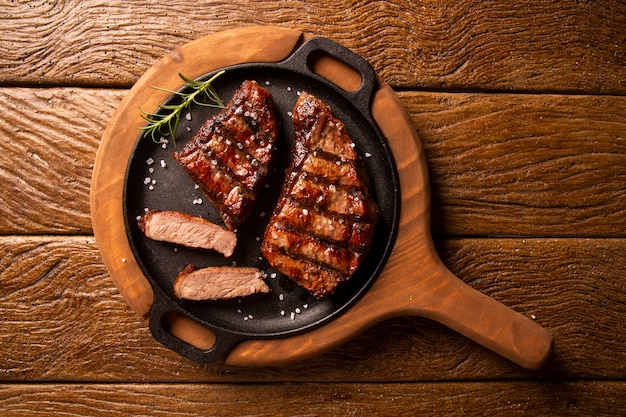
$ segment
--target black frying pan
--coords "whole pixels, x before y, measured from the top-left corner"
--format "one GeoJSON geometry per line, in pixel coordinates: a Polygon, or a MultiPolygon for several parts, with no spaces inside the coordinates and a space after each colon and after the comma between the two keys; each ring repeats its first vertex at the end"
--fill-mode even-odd
{"type": "MultiPolygon", "coordinates": [[[[203,217],[221,225],[221,220],[217,212],[184,171],[170,155],[175,150],[171,141],[165,150],[148,137],[139,136],[128,164],[124,186],[124,218],[128,237],[134,256],[153,288],[155,297],[150,316],[150,329],[157,340],[178,353],[198,362],[211,362],[224,358],[236,343],[244,339],[284,337],[307,331],[337,317],[365,292],[383,268],[392,249],[398,225],[400,206],[400,191],[398,177],[394,162],[385,140],[370,112],[370,104],[378,87],[375,72],[365,60],[344,47],[324,38],[315,38],[301,45],[287,60],[277,63],[252,63],[223,68],[227,71],[213,84],[219,96],[226,102],[245,79],[253,79],[268,89],[273,97],[279,124],[278,154],[276,167],[255,211],[238,231],[239,240],[234,254],[230,259],[209,251],[189,249],[147,239],[138,228],[136,219],[145,209],[176,210],[203,217]],[[380,215],[372,247],[360,268],[348,282],[341,284],[335,295],[317,300],[269,266],[261,255],[259,242],[278,198],[290,156],[293,133],[290,114],[300,91],[308,91],[323,100],[345,124],[356,145],[370,178],[374,197],[379,207],[380,215]],[[180,271],[190,263],[199,268],[214,265],[256,266],[266,273],[271,292],[233,300],[205,301],[180,300],[172,293],[173,282],[180,271]],[[199,349],[170,334],[164,325],[165,317],[171,313],[178,313],[200,323],[213,331],[217,337],[214,346],[207,350],[199,349]],[[319,54],[327,54],[351,67],[361,75],[362,83],[356,91],[350,93],[312,71],[312,60],[319,54]]],[[[190,110],[191,118],[182,117],[176,136],[177,148],[181,148],[216,110],[193,105],[190,110]]],[[[215,71],[200,78],[208,79],[215,71]]]]}

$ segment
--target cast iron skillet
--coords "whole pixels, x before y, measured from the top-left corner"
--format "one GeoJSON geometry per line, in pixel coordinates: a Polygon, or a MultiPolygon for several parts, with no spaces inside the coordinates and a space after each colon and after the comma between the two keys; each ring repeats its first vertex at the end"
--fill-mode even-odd
{"type": "MultiPolygon", "coordinates": [[[[324,38],[315,38],[305,43],[284,61],[277,63],[252,63],[232,66],[213,84],[219,96],[226,102],[245,79],[253,79],[268,89],[273,97],[279,124],[278,154],[276,167],[255,211],[238,231],[239,240],[234,255],[227,259],[218,253],[189,249],[146,239],[137,226],[137,219],[146,209],[177,210],[206,218],[221,225],[218,213],[171,156],[174,149],[172,141],[165,148],[140,135],[128,163],[124,187],[124,220],[131,248],[138,263],[153,288],[155,297],[150,316],[150,329],[156,339],[171,349],[197,362],[212,362],[224,358],[240,340],[255,338],[287,337],[320,326],[342,313],[367,290],[383,268],[392,249],[397,230],[400,211],[400,189],[397,171],[384,137],[371,115],[370,106],[378,86],[375,72],[365,60],[342,46],[324,38]],[[341,284],[336,294],[322,299],[316,299],[270,267],[261,255],[259,242],[277,200],[289,161],[293,132],[291,113],[299,91],[308,91],[323,100],[345,124],[370,177],[373,195],[379,207],[379,219],[372,247],[360,268],[348,282],[341,284]],[[172,287],[177,274],[189,264],[199,268],[211,265],[255,266],[266,273],[271,292],[233,300],[211,301],[194,301],[180,300],[173,294],[172,287]],[[165,317],[171,313],[181,314],[211,329],[216,335],[216,343],[208,350],[199,349],[170,334],[164,325],[165,317]],[[312,59],[320,54],[327,54],[351,67],[361,75],[362,83],[356,91],[348,92],[312,71],[312,59]]],[[[195,106],[190,109],[190,117],[183,117],[178,129],[176,145],[179,150],[193,135],[207,118],[218,110],[195,106]]],[[[206,79],[216,73],[212,72],[200,78],[206,79]]],[[[169,101],[178,100],[174,95],[169,101]]]]}

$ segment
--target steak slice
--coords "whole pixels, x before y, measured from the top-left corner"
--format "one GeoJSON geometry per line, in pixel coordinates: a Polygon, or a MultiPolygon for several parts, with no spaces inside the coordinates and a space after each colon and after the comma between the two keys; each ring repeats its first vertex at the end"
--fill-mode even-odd
{"type": "Polygon", "coordinates": [[[207,120],[191,140],[183,149],[172,154],[218,210],[227,228],[231,230],[237,229],[246,219],[254,208],[258,196],[270,173],[273,160],[275,143],[278,133],[272,98],[268,90],[258,85],[256,81],[246,80],[242,84],[224,110],[207,120]]]}
{"type": "Polygon", "coordinates": [[[200,217],[195,217],[181,212],[152,210],[140,217],[138,223],[145,236],[151,239],[182,245],[187,247],[214,250],[229,258],[232,254],[237,243],[237,237],[235,233],[200,217]]]}
{"type": "Polygon", "coordinates": [[[378,217],[378,208],[369,191],[369,180],[364,167],[356,152],[354,143],[342,122],[336,118],[329,107],[313,95],[302,92],[293,110],[294,138],[291,159],[278,203],[270,219],[262,241],[262,253],[272,266],[317,297],[334,293],[338,284],[350,278],[357,269],[370,247],[378,217]]]}
{"type": "Polygon", "coordinates": [[[188,265],[178,276],[174,283],[173,288],[175,295],[181,299],[196,300],[209,300],[226,299],[246,296],[257,293],[266,293],[271,291],[265,282],[261,273],[258,269],[250,267],[213,266],[195,270],[193,265],[188,265]]]}

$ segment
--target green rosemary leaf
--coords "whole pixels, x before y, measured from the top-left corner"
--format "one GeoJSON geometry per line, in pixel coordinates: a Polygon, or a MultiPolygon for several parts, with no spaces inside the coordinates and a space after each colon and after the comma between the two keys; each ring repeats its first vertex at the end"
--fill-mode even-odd
{"type": "Polygon", "coordinates": [[[150,136],[155,143],[161,143],[161,138],[156,139],[155,135],[166,136],[170,136],[176,149],[176,140],[175,136],[180,122],[182,111],[187,108],[193,103],[206,107],[225,108],[224,103],[214,89],[212,83],[226,71],[220,71],[208,80],[204,81],[193,80],[185,76],[181,73],[178,74],[184,83],[183,85],[193,91],[188,92],[174,91],[159,87],[151,87],[157,90],[164,91],[180,97],[180,104],[163,104],[159,105],[160,109],[169,113],[153,113],[147,112],[139,108],[142,119],[146,121],[146,125],[139,129],[144,131],[143,137],[150,136]],[[199,98],[203,98],[201,102],[199,98]]]}

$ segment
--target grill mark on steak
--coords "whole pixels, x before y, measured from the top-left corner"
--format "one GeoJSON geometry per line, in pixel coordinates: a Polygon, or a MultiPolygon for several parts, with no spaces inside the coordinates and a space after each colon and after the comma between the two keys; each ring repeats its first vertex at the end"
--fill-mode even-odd
{"type": "Polygon", "coordinates": [[[267,90],[251,80],[245,80],[234,94],[226,108],[205,122],[199,130],[183,149],[172,154],[218,210],[227,228],[233,230],[239,227],[251,213],[262,187],[267,181],[274,158],[274,147],[278,133],[272,97],[267,90]]]}
{"type": "Polygon", "coordinates": [[[288,255],[279,250],[272,250],[272,256],[275,261],[280,263],[280,272],[286,275],[297,284],[305,288],[312,294],[318,298],[330,294],[334,293],[338,284],[346,280],[346,275],[313,262],[309,260],[288,255]]]}
{"type": "Polygon", "coordinates": [[[342,186],[328,181],[324,178],[310,175],[303,171],[295,180],[292,190],[292,197],[303,205],[309,207],[316,207],[323,211],[331,212],[338,215],[345,216],[359,216],[363,217],[367,215],[367,207],[365,203],[365,196],[359,188],[348,186],[342,186]]]}
{"type": "Polygon", "coordinates": [[[331,243],[312,235],[303,234],[300,230],[292,228],[289,224],[277,222],[273,222],[269,227],[267,232],[271,237],[276,248],[283,251],[286,255],[304,258],[314,263],[319,263],[329,269],[333,269],[341,273],[346,274],[350,274],[350,259],[351,255],[347,247],[331,243]]]}
{"type": "Polygon", "coordinates": [[[271,217],[263,238],[262,253],[271,265],[317,297],[334,293],[337,285],[351,277],[357,269],[370,247],[377,219],[377,207],[369,191],[369,180],[364,167],[356,152],[354,143],[348,134],[342,122],[334,116],[330,108],[314,96],[304,92],[300,96],[293,111],[294,137],[291,162],[288,168],[278,204],[271,217]]]}

